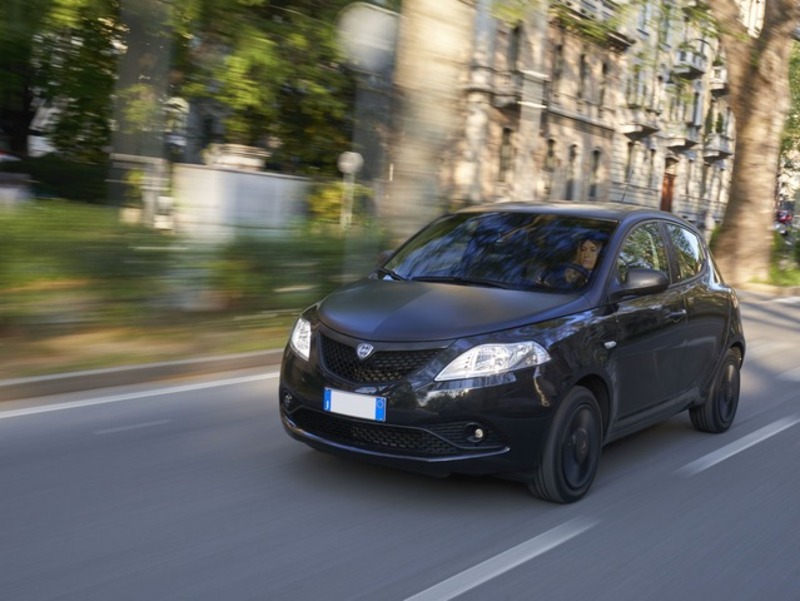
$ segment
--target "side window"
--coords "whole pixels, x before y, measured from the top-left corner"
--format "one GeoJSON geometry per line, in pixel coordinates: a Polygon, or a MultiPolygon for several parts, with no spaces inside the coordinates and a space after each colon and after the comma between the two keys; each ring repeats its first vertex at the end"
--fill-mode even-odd
{"type": "Polygon", "coordinates": [[[617,268],[621,281],[626,282],[628,270],[632,268],[647,268],[661,271],[669,275],[667,252],[659,227],[657,223],[647,223],[637,227],[628,234],[617,259],[617,268]]]}
{"type": "Polygon", "coordinates": [[[678,262],[678,272],[676,275],[676,281],[683,281],[693,277],[701,272],[705,263],[705,252],[701,241],[694,233],[683,227],[671,224],[667,226],[670,238],[676,251],[678,262]]]}

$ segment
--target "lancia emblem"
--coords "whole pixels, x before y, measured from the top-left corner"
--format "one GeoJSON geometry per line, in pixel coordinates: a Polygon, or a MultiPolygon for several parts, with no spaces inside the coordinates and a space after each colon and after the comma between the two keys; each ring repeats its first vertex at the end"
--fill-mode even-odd
{"type": "Polygon", "coordinates": [[[374,348],[371,344],[367,343],[361,343],[357,346],[356,351],[357,356],[360,360],[364,360],[370,356],[374,350],[374,348]]]}

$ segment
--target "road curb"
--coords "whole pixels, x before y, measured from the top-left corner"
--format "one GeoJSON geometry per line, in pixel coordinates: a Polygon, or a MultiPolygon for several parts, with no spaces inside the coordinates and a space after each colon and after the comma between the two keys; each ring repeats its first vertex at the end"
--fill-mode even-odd
{"type": "Polygon", "coordinates": [[[277,366],[280,362],[283,350],[279,349],[213,357],[197,358],[124,367],[93,370],[5,380],[0,380],[0,401],[14,400],[94,389],[128,385],[150,381],[201,374],[261,367],[266,368],[277,366]]]}
{"type": "Polygon", "coordinates": [[[800,296],[800,286],[789,286],[785,287],[758,283],[751,283],[736,287],[737,291],[753,292],[776,297],[800,296]]]}

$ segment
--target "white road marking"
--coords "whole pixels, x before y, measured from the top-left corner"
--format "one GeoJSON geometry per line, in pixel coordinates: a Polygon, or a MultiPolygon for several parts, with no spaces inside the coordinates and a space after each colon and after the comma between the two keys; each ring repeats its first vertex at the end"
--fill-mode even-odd
{"type": "Polygon", "coordinates": [[[793,347],[794,345],[790,343],[778,342],[765,342],[754,345],[748,345],[747,352],[746,354],[748,359],[752,359],[757,358],[789,348],[793,347]]]}
{"type": "Polygon", "coordinates": [[[448,601],[504,573],[553,549],[586,531],[596,525],[597,521],[584,518],[576,518],[497,555],[406,599],[405,601],[448,601]]]}
{"type": "Polygon", "coordinates": [[[800,382],[800,367],[797,367],[782,373],[778,377],[783,380],[793,381],[796,382],[800,382]]]}
{"type": "Polygon", "coordinates": [[[278,372],[240,377],[214,381],[155,389],[151,390],[69,402],[31,407],[23,409],[0,412],[0,419],[6,419],[98,405],[135,400],[145,398],[170,394],[174,394],[212,388],[238,384],[268,379],[273,379],[279,376],[278,372]]]}
{"type": "Polygon", "coordinates": [[[783,304],[800,304],[800,296],[793,296],[791,297],[782,297],[775,300],[775,302],[783,304]]]}
{"type": "Polygon", "coordinates": [[[678,469],[677,473],[686,476],[693,476],[753,446],[770,438],[800,422],[800,416],[794,415],[777,421],[737,440],[678,469]]]}
{"type": "Polygon", "coordinates": [[[157,426],[171,423],[172,420],[158,420],[154,421],[146,422],[112,428],[103,429],[95,431],[94,433],[100,435],[112,434],[122,432],[124,432],[157,426]]]}

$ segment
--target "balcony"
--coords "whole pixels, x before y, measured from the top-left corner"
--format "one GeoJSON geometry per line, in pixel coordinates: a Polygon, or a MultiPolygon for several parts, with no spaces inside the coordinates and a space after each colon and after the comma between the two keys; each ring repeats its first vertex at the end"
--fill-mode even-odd
{"type": "Polygon", "coordinates": [[[497,71],[494,75],[492,91],[493,93],[493,103],[495,107],[502,108],[514,105],[522,98],[523,78],[521,73],[517,71],[497,71]]]}
{"type": "Polygon", "coordinates": [[[676,60],[673,66],[673,73],[678,77],[686,79],[697,79],[705,74],[707,70],[707,59],[703,53],[690,49],[681,49],[678,53],[676,60]]]}
{"type": "Polygon", "coordinates": [[[700,143],[701,137],[699,126],[688,124],[684,126],[674,126],[667,132],[666,141],[667,146],[672,150],[678,152],[688,150],[700,143]]]}
{"type": "Polygon", "coordinates": [[[631,139],[640,139],[648,136],[660,130],[660,126],[657,115],[654,111],[638,106],[630,106],[627,118],[623,123],[621,127],[621,132],[631,139]]]}
{"type": "Polygon", "coordinates": [[[730,138],[722,134],[715,133],[709,134],[705,137],[703,153],[704,160],[708,162],[712,162],[730,157],[733,153],[733,146],[730,138]]]}
{"type": "Polygon", "coordinates": [[[716,96],[722,96],[727,94],[729,90],[727,71],[726,67],[719,65],[712,66],[712,68],[709,86],[712,94],[716,96]]]}

